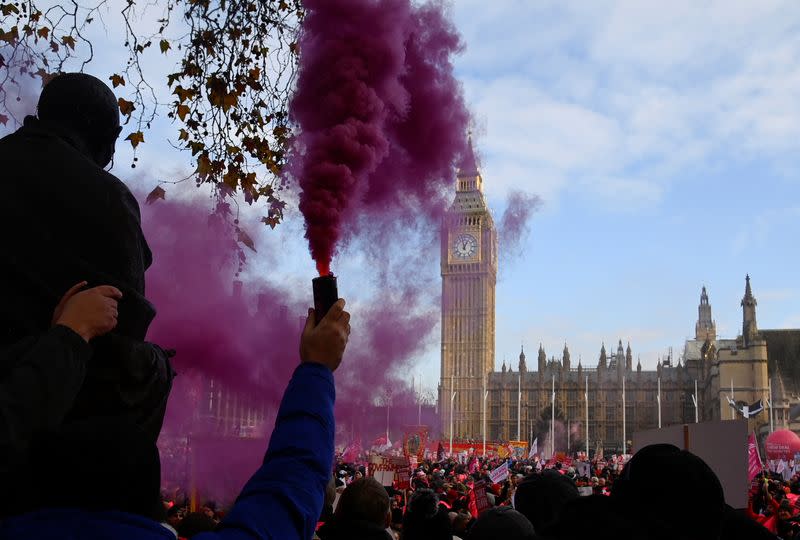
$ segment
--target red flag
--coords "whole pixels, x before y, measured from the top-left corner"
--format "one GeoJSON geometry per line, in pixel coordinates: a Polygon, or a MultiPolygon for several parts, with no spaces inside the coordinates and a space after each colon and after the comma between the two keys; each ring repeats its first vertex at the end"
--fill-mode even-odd
{"type": "Polygon", "coordinates": [[[748,478],[751,482],[763,469],[763,465],[758,450],[756,439],[754,433],[751,433],[748,438],[748,478]]]}

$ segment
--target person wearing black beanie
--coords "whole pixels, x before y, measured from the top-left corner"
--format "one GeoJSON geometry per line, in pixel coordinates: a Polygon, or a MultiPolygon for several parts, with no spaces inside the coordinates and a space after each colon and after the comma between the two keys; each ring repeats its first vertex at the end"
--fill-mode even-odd
{"type": "Polygon", "coordinates": [[[524,515],[508,506],[493,508],[481,514],[470,530],[466,540],[536,540],[536,534],[533,525],[524,515]]]}
{"type": "Polygon", "coordinates": [[[542,530],[554,520],[565,503],[579,497],[577,488],[572,480],[553,470],[546,470],[541,474],[532,474],[525,478],[517,487],[513,500],[514,508],[525,516],[531,523],[537,532],[542,530]]]}

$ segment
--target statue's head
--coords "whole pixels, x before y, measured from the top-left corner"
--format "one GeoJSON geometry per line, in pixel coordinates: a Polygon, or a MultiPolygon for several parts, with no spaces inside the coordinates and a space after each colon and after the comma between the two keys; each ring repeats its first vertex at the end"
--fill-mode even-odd
{"type": "Polygon", "coordinates": [[[43,123],[64,129],[80,139],[88,156],[101,167],[106,167],[113,157],[116,141],[121,130],[120,124],[118,103],[113,92],[105,83],[93,76],[82,73],[66,73],[54,77],[44,88],[38,102],[38,117],[43,123]]]}

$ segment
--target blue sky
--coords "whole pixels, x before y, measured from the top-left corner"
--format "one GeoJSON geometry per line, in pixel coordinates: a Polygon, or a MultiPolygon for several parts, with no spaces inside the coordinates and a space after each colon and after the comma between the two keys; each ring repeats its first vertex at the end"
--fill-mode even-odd
{"type": "MultiPolygon", "coordinates": [[[[533,357],[541,341],[549,354],[559,354],[566,340],[574,358],[595,366],[601,342],[629,341],[647,370],[672,346],[680,350],[684,339],[693,334],[701,285],[707,284],[720,335],[732,338],[740,327],[745,273],[751,273],[761,328],[800,327],[797,238],[800,228],[800,15],[794,1],[586,1],[455,0],[450,9],[467,45],[456,66],[475,120],[475,137],[490,205],[499,219],[508,189],[516,188],[540,195],[545,203],[534,217],[520,257],[502,262],[497,292],[497,363],[516,357],[523,341],[533,357]]],[[[248,277],[281,283],[304,294],[313,271],[302,236],[302,223],[291,210],[288,222],[275,231],[251,227],[259,252],[248,267],[248,277]]],[[[161,119],[145,137],[138,170],[129,170],[130,149],[122,143],[114,173],[145,190],[188,171],[188,157],[162,143],[175,130],[161,119]]],[[[114,9],[106,13],[107,31],[95,30],[100,44],[92,73],[107,77],[123,57],[114,9]]],[[[438,343],[432,340],[415,368],[432,390],[439,377],[438,343]]],[[[350,282],[362,284],[364,255],[351,250],[343,255],[338,272],[350,282]]],[[[434,247],[422,272],[434,298],[437,293],[438,253],[434,247]]],[[[153,78],[169,71],[170,58],[151,51],[153,78]]],[[[193,188],[182,194],[170,189],[168,197],[205,197],[193,188]]],[[[369,301],[369,293],[353,292],[353,308],[369,301]]]]}
{"type": "Polygon", "coordinates": [[[800,327],[800,290],[796,241],[800,228],[800,13],[791,2],[484,2],[460,0],[452,8],[468,47],[457,63],[476,122],[487,194],[498,211],[508,188],[518,187],[540,194],[546,203],[533,221],[524,257],[504,267],[498,287],[498,357],[516,358],[522,339],[533,352],[541,341],[549,354],[559,354],[566,339],[574,359],[580,354],[588,365],[596,364],[601,342],[629,341],[647,369],[672,345],[677,350],[694,331],[701,285],[707,284],[720,334],[734,337],[741,324],[740,302],[746,272],[752,275],[761,327],[800,327]]]}

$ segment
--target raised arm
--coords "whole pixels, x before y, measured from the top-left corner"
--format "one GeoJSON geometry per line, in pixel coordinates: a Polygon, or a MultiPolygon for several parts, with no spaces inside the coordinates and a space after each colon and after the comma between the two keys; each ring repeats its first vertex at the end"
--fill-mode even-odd
{"type": "Polygon", "coordinates": [[[340,363],[350,331],[350,316],[344,309],[344,300],[339,300],[319,324],[315,325],[313,310],[309,310],[309,315],[301,338],[300,353],[302,363],[296,370],[285,392],[263,464],[246,485],[218,532],[198,536],[207,540],[214,538],[239,539],[310,540],[323,507],[325,489],[333,466],[335,426],[333,412],[335,393],[333,373],[340,363]]]}

